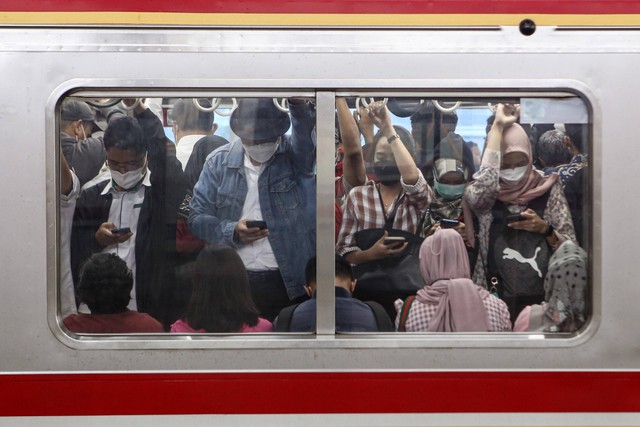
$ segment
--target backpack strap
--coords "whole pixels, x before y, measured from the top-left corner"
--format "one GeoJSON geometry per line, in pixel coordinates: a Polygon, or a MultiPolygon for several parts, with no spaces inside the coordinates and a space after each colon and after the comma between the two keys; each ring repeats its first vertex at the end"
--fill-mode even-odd
{"type": "Polygon", "coordinates": [[[277,317],[277,321],[275,325],[274,332],[290,332],[290,325],[293,313],[299,304],[295,304],[284,308],[280,312],[277,317]]]}
{"type": "Polygon", "coordinates": [[[415,299],[416,295],[412,295],[407,297],[404,302],[402,308],[398,328],[398,332],[406,332],[406,321],[412,304],[415,299]]]}
{"type": "Polygon", "coordinates": [[[372,310],[374,314],[379,332],[394,332],[395,328],[388,315],[386,311],[381,304],[374,301],[364,301],[365,304],[369,306],[372,310]]]}

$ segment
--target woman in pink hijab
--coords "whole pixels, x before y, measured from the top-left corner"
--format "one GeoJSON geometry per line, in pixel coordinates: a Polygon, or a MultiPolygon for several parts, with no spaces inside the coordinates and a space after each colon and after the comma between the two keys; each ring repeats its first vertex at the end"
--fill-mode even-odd
{"type": "Polygon", "coordinates": [[[478,217],[480,250],[473,274],[473,282],[499,294],[509,307],[512,322],[524,306],[540,303],[544,298],[543,281],[552,251],[563,241],[576,239],[570,212],[561,184],[556,173],[546,176],[532,166],[531,144],[525,131],[516,121],[519,115],[519,106],[499,104],[496,109],[496,118],[487,137],[487,142],[480,169],[474,176],[475,181],[466,187],[464,199],[478,217]]]}
{"type": "Polygon", "coordinates": [[[504,302],[492,295],[486,290],[474,284],[470,278],[468,257],[465,244],[459,233],[451,229],[440,229],[426,239],[421,246],[419,255],[421,273],[426,286],[418,292],[414,300],[411,296],[404,301],[398,299],[395,303],[397,313],[396,328],[401,331],[456,332],[498,332],[511,330],[508,308],[504,302]]]}

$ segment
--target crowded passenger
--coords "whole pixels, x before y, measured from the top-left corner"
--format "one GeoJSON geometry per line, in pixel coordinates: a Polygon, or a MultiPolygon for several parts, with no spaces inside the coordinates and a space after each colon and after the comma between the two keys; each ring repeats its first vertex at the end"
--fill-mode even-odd
{"type": "Polygon", "coordinates": [[[196,261],[193,277],[193,291],[184,318],[177,321],[171,326],[171,332],[178,333],[223,333],[268,332],[272,330],[272,323],[261,317],[258,309],[252,298],[248,276],[242,260],[233,248],[220,246],[218,247],[209,247],[200,252],[196,261]]]}
{"type": "MultiPolygon", "coordinates": [[[[357,284],[350,265],[342,257],[335,255],[335,325],[337,333],[352,332],[389,332],[394,330],[391,321],[383,307],[374,301],[363,302],[351,296],[357,284]]],[[[281,332],[316,332],[316,312],[317,306],[316,291],[317,287],[316,276],[316,256],[308,261],[305,270],[306,283],[305,288],[311,299],[298,305],[287,307],[281,311],[274,323],[274,330],[281,332]]]]}
{"type": "Polygon", "coordinates": [[[336,165],[335,193],[336,201],[335,211],[336,211],[335,237],[337,241],[342,220],[342,208],[347,194],[351,188],[365,184],[367,180],[366,169],[363,156],[363,151],[360,142],[360,133],[355,119],[348,107],[347,102],[345,98],[340,97],[336,99],[337,121],[337,125],[336,134],[338,139],[337,143],[341,149],[341,159],[336,165]]]}
{"type": "Polygon", "coordinates": [[[469,263],[465,243],[458,232],[448,229],[441,229],[425,239],[420,249],[420,270],[425,286],[414,295],[404,300],[399,299],[395,302],[396,314],[396,327],[399,331],[414,332],[424,331],[433,332],[499,332],[511,330],[509,311],[505,303],[491,294],[485,289],[474,284],[470,277],[469,263]]]}
{"type": "Polygon", "coordinates": [[[248,272],[253,298],[263,317],[272,321],[283,307],[307,298],[304,289],[304,266],[308,259],[316,253],[316,197],[314,167],[315,157],[315,111],[312,104],[303,99],[289,99],[290,116],[275,107],[271,98],[241,100],[231,116],[230,127],[240,139],[217,150],[209,156],[194,190],[189,221],[192,233],[210,244],[223,244],[236,248],[248,272]],[[291,127],[291,135],[285,135],[291,127]]]}
{"type": "Polygon", "coordinates": [[[79,333],[161,333],[165,330],[160,322],[147,314],[129,310],[128,307],[134,282],[133,274],[122,259],[113,253],[95,253],[86,261],[81,269],[77,291],[80,302],[86,304],[91,312],[90,314],[72,314],[64,318],[64,326],[72,332],[79,333]]]}
{"type": "MultiPolygon", "coordinates": [[[[83,186],[97,175],[105,162],[105,150],[102,138],[93,138],[92,133],[103,130],[97,125],[95,114],[89,105],[85,102],[66,98],[61,104],[60,141],[64,155],[69,166],[74,172],[83,186]]],[[[123,112],[115,107],[103,111],[108,122],[116,118],[124,116],[123,112]]]]}
{"type": "Polygon", "coordinates": [[[475,170],[473,163],[473,155],[463,140],[451,133],[447,138],[443,139],[434,151],[432,171],[434,196],[424,216],[422,235],[426,237],[432,234],[440,228],[452,228],[460,233],[469,252],[471,267],[475,266],[475,256],[477,256],[477,247],[475,233],[477,226],[477,220],[468,206],[463,200],[464,191],[475,170]]]}
{"type": "Polygon", "coordinates": [[[70,244],[73,219],[77,198],[80,193],[80,185],[79,180],[75,174],[69,167],[63,152],[60,152],[60,176],[61,180],[60,209],[60,236],[61,240],[60,251],[60,311],[63,318],[69,315],[77,312],[76,300],[70,261],[70,244]]]}
{"type": "Polygon", "coordinates": [[[580,329],[586,321],[587,309],[586,301],[587,297],[587,253],[572,241],[568,240],[562,243],[550,259],[548,271],[544,280],[545,299],[542,303],[525,307],[519,315],[514,324],[514,332],[574,332],[580,329]]]}
{"type": "Polygon", "coordinates": [[[565,143],[565,135],[562,131],[555,129],[544,132],[539,138],[537,145],[537,155],[545,175],[548,175],[554,172],[557,172],[560,166],[564,165],[571,160],[571,154],[565,143]]]}
{"type": "Polygon", "coordinates": [[[566,198],[570,208],[578,243],[582,246],[586,244],[584,237],[584,230],[585,218],[588,214],[588,210],[585,209],[585,200],[587,196],[585,185],[588,178],[588,157],[586,153],[588,138],[588,125],[584,124],[575,124],[567,123],[565,126],[565,135],[564,142],[572,156],[571,161],[567,164],[559,167],[558,174],[563,184],[566,198]]]}
{"type": "MultiPolygon", "coordinates": [[[[371,181],[367,185],[354,188],[347,196],[340,233],[336,247],[337,253],[360,269],[355,275],[361,280],[355,294],[358,298],[366,300],[370,299],[380,302],[388,312],[393,313],[393,302],[398,298],[414,292],[418,274],[417,259],[406,279],[397,277],[395,283],[391,276],[373,278],[370,273],[367,281],[362,275],[387,263],[393,263],[407,257],[419,239],[417,235],[422,217],[432,198],[432,191],[415,163],[413,156],[413,141],[409,132],[400,127],[394,127],[388,110],[381,101],[369,105],[368,114],[380,130],[375,137],[373,154],[374,168],[378,183],[371,181]]],[[[388,271],[391,275],[402,270],[389,266],[388,271]]]]}
{"type": "Polygon", "coordinates": [[[575,240],[575,234],[568,205],[556,173],[544,177],[541,172],[533,168],[531,148],[527,134],[516,122],[519,114],[519,106],[498,104],[495,119],[489,133],[481,167],[474,177],[475,181],[468,186],[465,193],[466,200],[479,218],[480,226],[479,235],[480,251],[473,275],[474,283],[492,290],[496,287],[500,297],[509,305],[512,321],[526,305],[537,303],[544,298],[543,281],[551,253],[558,243],[567,240],[575,240]]]}
{"type": "MultiPolygon", "coordinates": [[[[187,178],[190,190],[196,184],[207,156],[216,149],[228,143],[226,139],[214,134],[218,126],[214,121],[214,112],[201,109],[194,104],[193,99],[178,99],[172,108],[171,113],[173,123],[172,127],[176,142],[176,157],[180,162],[187,178]]],[[[211,109],[211,102],[206,99],[198,99],[199,104],[205,109],[211,109]]]]}
{"type": "Polygon", "coordinates": [[[176,224],[178,207],[185,195],[186,183],[179,163],[175,157],[167,155],[165,133],[160,121],[142,102],[134,110],[135,117],[124,117],[112,120],[105,132],[104,141],[109,177],[95,185],[84,189],[78,200],[74,216],[71,249],[71,257],[74,282],[78,284],[80,266],[94,253],[114,253],[124,260],[133,273],[134,283],[129,304],[129,309],[147,313],[166,324],[175,319],[184,308],[173,304],[174,270],[176,259],[176,224]]]}

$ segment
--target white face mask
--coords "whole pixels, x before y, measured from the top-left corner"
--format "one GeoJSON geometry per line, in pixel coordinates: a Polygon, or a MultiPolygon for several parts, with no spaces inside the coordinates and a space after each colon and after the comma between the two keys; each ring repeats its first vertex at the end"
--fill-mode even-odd
{"type": "Polygon", "coordinates": [[[115,183],[121,188],[125,190],[131,189],[141,182],[144,177],[146,173],[147,168],[146,164],[137,170],[129,171],[122,173],[114,170],[110,170],[111,176],[115,183]]]}
{"type": "Polygon", "coordinates": [[[243,144],[245,151],[250,158],[255,161],[259,163],[265,163],[274,155],[278,148],[280,141],[280,137],[274,142],[248,146],[243,144]]]}
{"type": "Polygon", "coordinates": [[[509,184],[514,184],[519,182],[524,176],[529,166],[522,166],[511,169],[501,169],[499,173],[500,178],[504,181],[509,184]]]}

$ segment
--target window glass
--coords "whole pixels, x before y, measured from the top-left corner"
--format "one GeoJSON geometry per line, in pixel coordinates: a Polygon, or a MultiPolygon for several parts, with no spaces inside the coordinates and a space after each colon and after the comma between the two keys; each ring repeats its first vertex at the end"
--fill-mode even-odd
{"type": "Polygon", "coordinates": [[[392,321],[394,330],[410,332],[575,332],[587,323],[590,296],[587,261],[589,220],[588,155],[590,121],[586,104],[579,97],[563,94],[556,97],[519,97],[464,99],[338,97],[336,103],[336,253],[351,265],[351,276],[336,274],[336,317],[337,332],[383,331],[392,321]]]}
{"type": "MultiPolygon", "coordinates": [[[[92,99],[71,96],[61,100],[57,110],[61,160],[61,258],[60,309],[64,327],[74,334],[163,333],[210,333],[271,332],[281,309],[307,300],[312,293],[304,269],[316,252],[315,113],[314,99],[258,97],[216,98],[154,98],[92,99]]],[[[309,304],[296,310],[297,321],[307,321],[300,331],[315,332],[315,305],[309,304]]]]}

